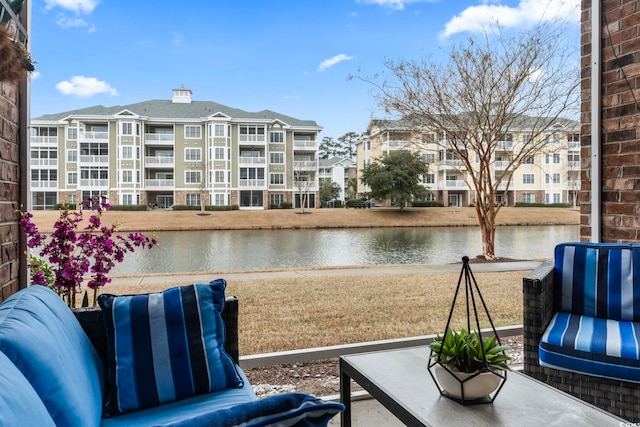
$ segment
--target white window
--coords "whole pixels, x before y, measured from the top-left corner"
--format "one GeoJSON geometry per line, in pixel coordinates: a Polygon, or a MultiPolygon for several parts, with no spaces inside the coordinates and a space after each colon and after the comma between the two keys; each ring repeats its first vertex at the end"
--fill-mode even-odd
{"type": "Polygon", "coordinates": [[[270,174],[270,184],[275,185],[279,185],[284,184],[284,174],[280,173],[272,173],[274,174],[270,174]]]}
{"type": "Polygon", "coordinates": [[[283,143],[284,141],[284,133],[282,132],[270,132],[270,142],[273,143],[283,143]]]}
{"type": "Polygon", "coordinates": [[[76,196],[75,194],[71,194],[67,196],[67,203],[70,205],[76,205],[76,196]]]}
{"type": "Polygon", "coordinates": [[[186,205],[189,206],[200,206],[200,194],[195,193],[193,194],[186,194],[186,205]]]}
{"type": "Polygon", "coordinates": [[[271,152],[270,155],[270,163],[273,164],[283,164],[284,162],[284,153],[282,152],[271,152]]]}
{"type": "Polygon", "coordinates": [[[74,163],[78,161],[78,154],[77,150],[73,149],[75,150],[68,150],[67,153],[67,162],[72,163],[74,163]]]}
{"type": "Polygon", "coordinates": [[[184,131],[185,135],[184,134],[185,139],[200,139],[201,137],[201,126],[199,125],[185,125],[184,131]]]}
{"type": "Polygon", "coordinates": [[[560,193],[554,193],[553,196],[553,203],[561,203],[561,197],[560,193]]]}
{"type": "Polygon", "coordinates": [[[525,164],[534,164],[535,157],[532,155],[531,155],[524,158],[522,163],[525,164]]]}
{"type": "Polygon", "coordinates": [[[434,184],[435,182],[435,175],[432,173],[430,173],[423,176],[423,180],[422,182],[426,184],[434,184]]]}
{"type": "Polygon", "coordinates": [[[77,185],[78,181],[78,176],[77,172],[69,172],[67,176],[67,184],[70,185],[77,185]]]}
{"type": "Polygon", "coordinates": [[[217,160],[225,160],[225,148],[223,147],[215,147],[214,152],[214,158],[217,160]]]}
{"type": "Polygon", "coordinates": [[[534,184],[534,174],[523,174],[523,184],[534,184]]]}
{"type": "Polygon", "coordinates": [[[123,135],[133,135],[133,123],[129,122],[121,122],[120,125],[120,134],[123,135]]]}
{"type": "Polygon", "coordinates": [[[214,124],[214,136],[217,137],[225,137],[226,135],[226,131],[225,133],[226,127],[226,125],[222,124],[214,124]]]}
{"type": "Polygon", "coordinates": [[[552,182],[555,184],[559,184],[560,182],[560,173],[553,173],[552,178],[552,182]]]}
{"type": "Polygon", "coordinates": [[[201,183],[201,172],[199,171],[185,171],[185,182],[188,183],[195,183],[193,184],[201,183]]]}
{"type": "Polygon", "coordinates": [[[201,161],[201,149],[199,148],[185,148],[185,161],[201,161]]]}
{"type": "Polygon", "coordinates": [[[121,173],[121,182],[124,183],[132,183],[133,181],[133,171],[129,170],[122,170],[121,173]]]}
{"type": "Polygon", "coordinates": [[[78,136],[78,128],[76,127],[68,127],[67,130],[67,139],[70,140],[77,140],[78,136]]]}
{"type": "Polygon", "coordinates": [[[131,194],[122,194],[121,197],[121,204],[124,205],[133,205],[133,195],[131,194]]]}
{"type": "Polygon", "coordinates": [[[284,195],[282,194],[270,194],[270,205],[273,206],[277,206],[281,205],[284,200],[284,195]]]}
{"type": "Polygon", "coordinates": [[[535,203],[535,194],[533,193],[524,193],[523,196],[523,202],[526,203],[535,203]]]}
{"type": "Polygon", "coordinates": [[[265,126],[249,125],[241,125],[239,130],[240,134],[240,141],[258,141],[265,142],[265,126]]]}
{"type": "Polygon", "coordinates": [[[224,183],[225,181],[225,171],[220,170],[216,170],[215,173],[215,178],[214,176],[215,183],[224,183]]]}
{"type": "Polygon", "coordinates": [[[121,147],[121,158],[124,159],[132,159],[133,157],[133,147],[131,146],[125,146],[121,147]]]}
{"type": "Polygon", "coordinates": [[[225,198],[225,194],[215,194],[214,197],[214,202],[216,206],[226,205],[225,198]]]}
{"type": "Polygon", "coordinates": [[[435,163],[435,154],[433,153],[424,153],[423,156],[424,161],[428,164],[432,164],[435,163]]]}

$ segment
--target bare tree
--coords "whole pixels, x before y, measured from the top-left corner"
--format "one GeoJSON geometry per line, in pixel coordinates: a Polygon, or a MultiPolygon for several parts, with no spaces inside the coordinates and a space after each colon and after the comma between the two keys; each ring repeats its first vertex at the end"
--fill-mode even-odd
{"type": "Polygon", "coordinates": [[[567,124],[580,108],[578,47],[568,43],[562,22],[540,24],[531,31],[508,36],[502,28],[492,32],[486,31],[479,37],[468,39],[466,43],[452,46],[446,63],[430,62],[430,59],[386,61],[384,73],[371,77],[356,77],[374,86],[376,100],[386,113],[409,122],[417,130],[435,133],[437,145],[455,156],[462,165],[461,169],[470,177],[470,192],[475,195],[474,205],[482,235],[483,255],[486,259],[496,259],[495,250],[496,218],[503,204],[496,203],[496,195],[500,193],[506,197],[514,172],[525,160],[538,153],[552,149],[545,137],[559,125],[567,124]],[[508,159],[501,159],[501,174],[495,173],[496,151],[505,136],[513,132],[525,132],[527,137],[522,143],[516,144],[508,159]]]}

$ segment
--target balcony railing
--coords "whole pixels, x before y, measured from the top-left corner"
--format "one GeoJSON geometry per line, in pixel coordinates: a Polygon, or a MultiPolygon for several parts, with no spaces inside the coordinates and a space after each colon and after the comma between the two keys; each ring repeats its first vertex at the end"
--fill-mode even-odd
{"type": "Polygon", "coordinates": [[[456,160],[450,159],[452,160],[439,160],[437,163],[439,168],[462,168],[464,167],[464,163],[460,160],[456,160]]]}
{"type": "Polygon", "coordinates": [[[315,161],[294,161],[294,170],[316,170],[317,166],[317,162],[315,161]]]}
{"type": "Polygon", "coordinates": [[[317,141],[303,140],[295,140],[294,138],[293,146],[294,150],[310,150],[312,151],[317,149],[317,141]]]}
{"type": "Polygon", "coordinates": [[[239,182],[239,186],[243,188],[264,188],[266,185],[266,180],[264,179],[240,179],[239,182]]]}
{"type": "Polygon", "coordinates": [[[508,167],[510,162],[508,161],[496,161],[495,160],[494,165],[495,170],[503,171],[504,170],[508,167]]]}
{"type": "Polygon", "coordinates": [[[392,140],[388,141],[384,141],[382,144],[382,149],[383,151],[394,150],[400,150],[408,148],[410,146],[410,142],[409,141],[397,140],[392,140]]]}
{"type": "Polygon", "coordinates": [[[266,164],[266,158],[264,157],[246,157],[240,156],[238,161],[240,165],[255,165],[259,164],[262,165],[266,164]]]}
{"type": "Polygon", "coordinates": [[[568,161],[567,167],[568,165],[568,170],[580,170],[581,168],[581,161],[577,160],[579,161],[568,161]]]}
{"type": "Polygon", "coordinates": [[[107,188],[109,185],[109,180],[107,179],[81,179],[80,182],[80,186],[84,188],[89,188],[87,187],[96,188],[107,188]]]}
{"type": "Polygon", "coordinates": [[[57,181],[31,181],[31,188],[34,189],[42,189],[46,188],[49,189],[53,188],[57,188],[58,184],[57,181]]]}
{"type": "Polygon", "coordinates": [[[498,141],[497,143],[496,150],[499,151],[512,151],[514,147],[514,143],[511,141],[498,141]]]}
{"type": "Polygon", "coordinates": [[[172,145],[175,141],[175,135],[172,133],[145,133],[145,143],[155,144],[162,145],[172,145]]]}
{"type": "Polygon", "coordinates": [[[101,164],[108,164],[109,162],[109,156],[107,155],[80,155],[79,157],[79,161],[80,163],[101,164]]]}
{"type": "Polygon", "coordinates": [[[33,166],[46,166],[57,167],[58,165],[58,159],[31,159],[30,161],[30,165],[33,166]]]}
{"type": "Polygon", "coordinates": [[[30,136],[30,141],[31,145],[36,145],[34,144],[43,145],[57,145],[58,141],[58,137],[56,136],[30,136]]]}
{"type": "Polygon", "coordinates": [[[242,143],[265,143],[266,141],[266,136],[264,135],[252,134],[240,134],[239,137],[239,142],[242,143]]]}
{"type": "Polygon", "coordinates": [[[316,183],[311,181],[294,181],[294,189],[297,191],[303,190],[304,191],[315,191],[317,188],[316,183]]]}
{"type": "Polygon", "coordinates": [[[89,140],[93,141],[98,140],[108,140],[109,136],[108,132],[98,131],[99,132],[94,132],[80,131],[78,134],[78,139],[81,140],[89,140]]]}
{"type": "Polygon", "coordinates": [[[466,183],[462,180],[445,180],[447,181],[442,181],[438,182],[438,189],[459,189],[468,188],[466,183]]]}
{"type": "Polygon", "coordinates": [[[145,179],[145,185],[146,189],[173,189],[175,186],[175,179],[145,179]]]}
{"type": "Polygon", "coordinates": [[[173,167],[175,164],[175,157],[153,156],[145,156],[145,167],[173,167]]]}

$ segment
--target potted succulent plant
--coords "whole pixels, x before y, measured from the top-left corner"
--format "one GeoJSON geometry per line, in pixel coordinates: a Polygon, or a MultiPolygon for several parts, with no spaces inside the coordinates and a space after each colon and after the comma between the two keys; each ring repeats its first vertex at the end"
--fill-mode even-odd
{"type": "Polygon", "coordinates": [[[500,344],[496,335],[482,337],[480,333],[463,329],[458,332],[448,329],[444,336],[438,335],[430,345],[432,362],[429,367],[434,366],[437,381],[448,396],[457,399],[461,399],[463,403],[483,398],[491,394],[500,385],[500,381],[506,379],[504,372],[510,369],[507,363],[511,358],[504,353],[511,346],[500,344]]]}

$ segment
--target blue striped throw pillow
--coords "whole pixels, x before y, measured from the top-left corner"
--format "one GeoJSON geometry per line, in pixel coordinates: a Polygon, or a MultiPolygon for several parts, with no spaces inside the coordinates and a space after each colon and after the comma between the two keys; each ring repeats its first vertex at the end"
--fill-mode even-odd
{"type": "Polygon", "coordinates": [[[224,308],[226,283],[222,278],[207,284],[198,284],[174,288],[158,293],[120,296],[105,294],[99,296],[98,301],[103,311],[108,342],[107,349],[108,392],[106,407],[108,413],[115,414],[148,407],[194,395],[243,386],[232,359],[224,350],[225,333],[224,324],[220,314],[224,308]]]}

